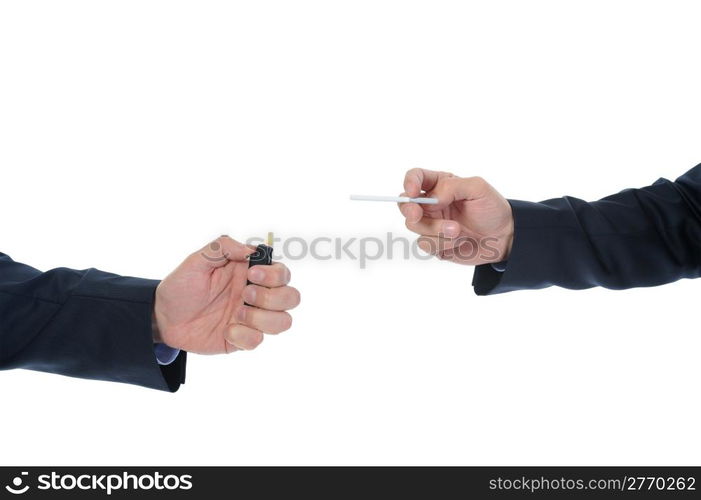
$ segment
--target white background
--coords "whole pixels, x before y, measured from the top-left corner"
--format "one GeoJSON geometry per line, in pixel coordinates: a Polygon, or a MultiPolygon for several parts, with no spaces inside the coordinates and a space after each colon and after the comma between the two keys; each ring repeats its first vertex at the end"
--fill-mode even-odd
{"type": "MultiPolygon", "coordinates": [[[[418,166],[486,177],[507,197],[536,200],[568,194],[590,199],[682,174],[701,160],[701,76],[698,2],[668,1],[294,1],[89,1],[3,2],[0,6],[0,250],[39,269],[92,267],[133,276],[162,278],[188,254],[223,232],[242,240],[274,230],[278,236],[383,237],[387,231],[409,236],[395,205],[348,202],[349,193],[397,194],[406,169],[418,166]]],[[[375,261],[362,271],[355,261],[287,261],[304,299],[289,333],[267,339],[258,351],[219,357],[190,356],[187,384],[175,395],[135,387],[19,371],[0,373],[0,464],[698,464],[701,457],[699,283],[688,281],[654,289],[573,292],[556,289],[477,298],[471,288],[472,269],[443,262],[398,259],[375,261]]]]}

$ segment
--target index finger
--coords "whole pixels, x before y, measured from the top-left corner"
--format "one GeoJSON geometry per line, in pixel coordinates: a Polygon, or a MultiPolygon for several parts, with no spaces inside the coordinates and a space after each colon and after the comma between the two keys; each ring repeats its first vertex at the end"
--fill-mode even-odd
{"type": "Polygon", "coordinates": [[[407,170],[404,181],[404,187],[405,191],[409,197],[418,197],[421,193],[422,190],[427,192],[433,189],[436,185],[439,179],[446,176],[450,177],[452,174],[445,172],[435,171],[418,168],[407,170]]]}

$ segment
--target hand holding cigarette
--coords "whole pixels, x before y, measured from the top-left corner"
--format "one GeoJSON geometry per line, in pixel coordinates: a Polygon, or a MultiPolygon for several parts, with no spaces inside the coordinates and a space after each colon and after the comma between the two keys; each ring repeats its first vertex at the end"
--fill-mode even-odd
{"type": "Polygon", "coordinates": [[[418,169],[407,171],[404,181],[404,196],[411,198],[424,197],[438,199],[436,204],[399,203],[399,208],[406,219],[407,228],[420,235],[419,244],[421,249],[442,259],[468,265],[476,265],[501,262],[508,259],[513,240],[514,224],[511,206],[505,198],[481,177],[460,178],[449,173],[418,169]]]}

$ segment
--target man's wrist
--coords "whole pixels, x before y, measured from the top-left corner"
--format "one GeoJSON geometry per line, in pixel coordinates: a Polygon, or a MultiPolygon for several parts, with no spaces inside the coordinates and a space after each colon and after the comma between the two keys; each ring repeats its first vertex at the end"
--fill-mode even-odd
{"type": "Polygon", "coordinates": [[[155,309],[152,315],[152,334],[154,345],[154,354],[159,365],[169,365],[174,362],[180,353],[180,349],[171,347],[164,343],[162,337],[160,330],[158,326],[158,322],[156,318],[155,309]]]}
{"type": "Polygon", "coordinates": [[[508,260],[512,250],[515,230],[515,224],[513,216],[513,212],[510,215],[508,224],[505,233],[505,246],[501,257],[500,262],[506,261],[508,260]]]}

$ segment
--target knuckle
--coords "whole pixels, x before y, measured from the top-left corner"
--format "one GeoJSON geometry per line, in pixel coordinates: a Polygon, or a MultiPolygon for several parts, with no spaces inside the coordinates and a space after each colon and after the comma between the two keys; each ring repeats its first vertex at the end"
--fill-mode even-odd
{"type": "Polygon", "coordinates": [[[447,188],[453,186],[456,182],[458,178],[450,176],[445,176],[447,177],[442,177],[438,179],[435,190],[439,190],[447,188]]]}
{"type": "Polygon", "coordinates": [[[185,264],[188,265],[194,264],[199,262],[204,259],[203,258],[203,250],[198,250],[188,255],[185,261],[185,264]]]}
{"type": "Polygon", "coordinates": [[[259,287],[257,294],[257,299],[258,306],[264,309],[269,309],[272,304],[271,290],[267,288],[263,287],[259,287]]]}
{"type": "Polygon", "coordinates": [[[479,176],[474,176],[469,179],[472,184],[476,187],[479,188],[483,188],[487,186],[488,185],[487,181],[483,178],[479,176]]]}

